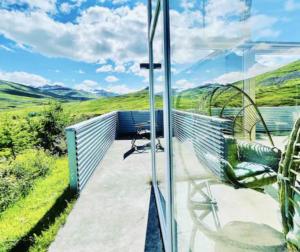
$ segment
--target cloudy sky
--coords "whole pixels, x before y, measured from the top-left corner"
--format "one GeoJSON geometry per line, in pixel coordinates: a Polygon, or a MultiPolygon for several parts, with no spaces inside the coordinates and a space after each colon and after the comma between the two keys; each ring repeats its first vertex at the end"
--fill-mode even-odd
{"type": "MultiPolygon", "coordinates": [[[[147,71],[139,70],[139,63],[147,61],[147,35],[146,0],[0,0],[0,79],[13,81],[35,86],[50,84],[58,84],[83,90],[104,89],[120,93],[127,93],[148,86],[147,71]]],[[[174,85],[179,88],[188,88],[211,81],[228,82],[245,76],[241,72],[243,57],[239,45],[247,40],[264,41],[295,42],[300,41],[299,28],[300,18],[300,0],[253,0],[250,17],[245,0],[207,0],[205,10],[202,9],[202,0],[178,0],[171,3],[172,72],[174,76],[174,85]],[[232,65],[231,69],[226,68],[224,58],[232,65]]],[[[256,55],[246,72],[246,76],[254,75],[263,69],[265,71],[296,59],[300,53],[292,47],[290,55],[256,55]]],[[[155,61],[162,62],[161,28],[158,28],[155,45],[155,61]]],[[[156,72],[155,77],[158,92],[162,86],[162,72],[156,72]]]]}

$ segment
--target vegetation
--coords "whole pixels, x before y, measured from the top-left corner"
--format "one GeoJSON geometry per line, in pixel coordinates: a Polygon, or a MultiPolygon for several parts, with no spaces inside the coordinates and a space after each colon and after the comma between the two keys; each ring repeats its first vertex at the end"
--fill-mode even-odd
{"type": "MultiPolygon", "coordinates": [[[[256,102],[258,106],[294,106],[300,104],[300,61],[296,61],[285,66],[273,71],[253,77],[249,81],[255,84],[255,90],[256,102]]],[[[180,93],[175,99],[175,107],[182,109],[189,109],[198,110],[206,101],[209,94],[218,84],[211,84],[186,90],[180,93]]],[[[218,107],[224,104],[235,93],[230,91],[231,92],[225,92],[218,96],[218,101],[215,105],[218,107]]],[[[231,106],[240,106],[242,102],[241,96],[236,96],[231,106]]],[[[233,84],[241,88],[244,82],[240,81],[233,84]]]]}
{"type": "Polygon", "coordinates": [[[34,185],[27,196],[21,198],[0,215],[0,251],[8,251],[14,248],[15,251],[26,251],[29,246],[34,242],[35,237],[39,236],[42,230],[47,230],[49,226],[53,229],[53,225],[58,225],[57,221],[61,220],[59,216],[57,216],[67,205],[66,201],[71,199],[71,195],[68,191],[69,182],[68,177],[67,159],[65,158],[53,158],[55,164],[46,177],[36,179],[34,185]]]}
{"type": "Polygon", "coordinates": [[[51,157],[42,151],[36,150],[29,150],[18,156],[15,160],[6,166],[2,167],[0,165],[0,196],[1,194],[0,203],[0,213],[4,211],[10,205],[15,202],[22,197],[26,196],[32,187],[34,182],[37,178],[44,177],[48,174],[52,167],[53,163],[51,157]]]}

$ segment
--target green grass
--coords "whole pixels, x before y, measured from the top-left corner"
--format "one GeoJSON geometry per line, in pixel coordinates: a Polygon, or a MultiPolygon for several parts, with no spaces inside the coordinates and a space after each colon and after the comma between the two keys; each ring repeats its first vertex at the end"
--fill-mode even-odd
{"type": "MultiPolygon", "coordinates": [[[[295,61],[285,66],[270,72],[253,77],[251,80],[255,85],[256,104],[259,106],[295,106],[300,104],[300,61],[295,61]]],[[[175,98],[175,107],[180,109],[189,110],[189,109],[196,110],[207,102],[208,102],[208,95],[214,88],[215,84],[209,84],[209,85],[198,87],[181,92],[179,96],[175,98]]],[[[238,95],[233,99],[230,97],[236,92],[232,88],[230,91],[224,92],[214,101],[214,106],[221,107],[228,102],[229,98],[231,101],[229,105],[233,107],[242,105],[242,96],[238,95]]],[[[241,88],[244,82],[240,81],[233,84],[241,88]]]]}
{"type": "MultiPolygon", "coordinates": [[[[29,235],[36,228],[39,223],[56,203],[59,198],[64,194],[69,186],[69,178],[68,173],[67,158],[65,157],[56,160],[56,165],[48,176],[37,180],[33,188],[27,196],[18,201],[0,215],[0,251],[8,251],[16,246],[18,242],[27,242],[33,238],[29,235]]],[[[50,240],[50,235],[48,235],[48,240],[50,240]]],[[[56,225],[60,225],[58,221],[56,225]]]]}
{"type": "MultiPolygon", "coordinates": [[[[67,115],[71,118],[75,118],[75,120],[69,120],[72,121],[76,121],[110,112],[116,110],[149,110],[149,99],[148,90],[145,90],[133,93],[116,97],[100,98],[96,100],[92,100],[79,102],[75,102],[63,103],[63,108],[67,115]]],[[[3,110],[0,114],[0,118],[13,117],[22,117],[26,116],[31,112],[36,112],[38,113],[44,110],[48,105],[41,106],[37,106],[27,107],[21,109],[19,108],[3,110]]],[[[156,108],[162,108],[162,97],[157,95],[156,100],[156,108]]]]}
{"type": "Polygon", "coordinates": [[[46,252],[48,248],[54,240],[61,226],[65,224],[67,217],[73,208],[74,205],[76,201],[75,199],[71,201],[70,201],[64,211],[56,218],[54,223],[47,229],[41,232],[40,236],[35,235],[34,240],[34,244],[29,248],[29,252],[46,252]]]}

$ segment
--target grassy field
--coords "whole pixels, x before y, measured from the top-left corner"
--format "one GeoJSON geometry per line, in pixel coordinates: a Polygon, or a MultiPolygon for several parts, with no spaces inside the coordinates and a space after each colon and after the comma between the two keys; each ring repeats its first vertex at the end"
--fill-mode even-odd
{"type": "Polygon", "coordinates": [[[72,204],[59,216],[55,215],[60,213],[59,209],[66,209],[62,205],[66,204],[66,200],[71,200],[70,193],[68,193],[69,179],[68,173],[67,158],[63,156],[63,158],[56,159],[55,166],[47,177],[38,179],[35,183],[32,189],[26,197],[22,198],[0,215],[0,251],[8,251],[13,248],[17,251],[27,251],[27,247],[33,244],[36,239],[37,241],[36,246],[45,247],[45,243],[49,244],[54,238],[59,225],[62,224],[67,214],[70,210],[72,204]],[[43,232],[43,230],[49,230],[43,232]]]}

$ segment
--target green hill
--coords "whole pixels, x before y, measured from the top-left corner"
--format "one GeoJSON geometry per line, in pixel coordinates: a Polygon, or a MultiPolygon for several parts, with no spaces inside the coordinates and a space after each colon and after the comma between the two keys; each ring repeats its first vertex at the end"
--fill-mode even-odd
{"type": "Polygon", "coordinates": [[[94,99],[98,97],[97,96],[87,92],[81,91],[59,86],[47,86],[40,88],[36,88],[17,83],[0,80],[0,110],[3,109],[22,107],[41,105],[45,104],[51,99],[55,99],[63,102],[94,99]]]}
{"type": "Polygon", "coordinates": [[[32,105],[38,105],[43,104],[49,99],[53,98],[53,96],[49,95],[46,93],[41,92],[39,89],[19,84],[5,81],[0,81],[0,109],[11,108],[13,108],[21,106],[32,105]]]}
{"type": "MultiPolygon", "coordinates": [[[[298,60],[280,68],[254,77],[249,79],[255,83],[256,103],[260,106],[294,106],[300,104],[300,60],[298,60]]],[[[214,83],[182,91],[178,94],[177,107],[183,109],[195,109],[204,99],[219,83],[214,83]]],[[[224,104],[228,100],[233,93],[225,92],[218,97],[218,104],[224,104]]],[[[231,83],[242,88],[243,82],[239,80],[239,82],[231,83]]],[[[241,103],[241,99],[235,104],[241,103]]]]}

